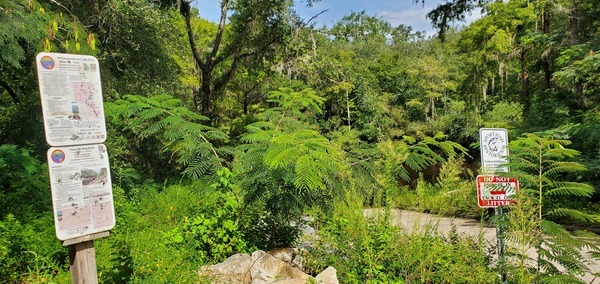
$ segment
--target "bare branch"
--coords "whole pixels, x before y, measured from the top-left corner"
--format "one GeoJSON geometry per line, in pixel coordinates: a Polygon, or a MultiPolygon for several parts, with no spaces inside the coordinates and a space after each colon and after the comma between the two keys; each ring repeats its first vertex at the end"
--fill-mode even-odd
{"type": "Polygon", "coordinates": [[[0,80],[0,86],[2,86],[8,93],[11,97],[15,103],[19,103],[20,101],[15,91],[4,81],[0,80]]]}
{"type": "Polygon", "coordinates": [[[186,28],[191,49],[194,59],[196,63],[201,69],[205,68],[205,64],[202,59],[197,49],[195,42],[195,38],[193,30],[191,24],[191,20],[190,9],[191,9],[189,1],[182,1],[180,13],[183,15],[186,23],[186,28]]]}
{"type": "Polygon", "coordinates": [[[239,63],[239,59],[234,59],[234,60],[231,66],[227,72],[222,76],[218,79],[214,86],[213,90],[218,93],[222,91],[222,89],[224,89],[228,82],[232,80],[237,70],[238,65],[239,63]]]}
{"type": "Polygon", "coordinates": [[[220,47],[221,42],[224,31],[229,4],[230,0],[226,0],[222,2],[221,7],[221,12],[219,25],[217,34],[216,34],[214,43],[213,48],[211,52],[209,57],[207,58],[207,62],[212,61],[214,57],[215,57],[220,47]]]}
{"type": "Polygon", "coordinates": [[[311,21],[315,19],[322,14],[330,10],[328,9],[326,9],[318,13],[309,19],[303,26],[304,27],[308,26],[311,21]]]}

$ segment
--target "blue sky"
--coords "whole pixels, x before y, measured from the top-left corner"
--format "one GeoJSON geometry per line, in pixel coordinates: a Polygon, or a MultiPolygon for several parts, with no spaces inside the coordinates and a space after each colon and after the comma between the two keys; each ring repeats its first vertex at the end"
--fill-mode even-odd
{"type": "MultiPolygon", "coordinates": [[[[328,8],[328,11],[320,15],[315,21],[318,26],[324,26],[331,27],[344,16],[352,12],[360,12],[365,10],[367,14],[379,17],[387,21],[395,26],[402,24],[413,27],[414,30],[420,31],[424,31],[429,35],[435,34],[428,19],[426,19],[426,14],[439,4],[447,1],[443,0],[425,0],[425,5],[417,4],[413,4],[413,0],[321,0],[313,5],[310,9],[306,7],[306,0],[296,0],[296,10],[302,19],[306,20],[328,8]]],[[[214,22],[218,22],[219,12],[219,0],[196,0],[195,3],[199,10],[201,17],[214,22]]],[[[467,16],[467,22],[472,22],[481,15],[477,12],[467,16]]],[[[461,26],[467,24],[464,22],[458,22],[454,26],[461,26]]]]}

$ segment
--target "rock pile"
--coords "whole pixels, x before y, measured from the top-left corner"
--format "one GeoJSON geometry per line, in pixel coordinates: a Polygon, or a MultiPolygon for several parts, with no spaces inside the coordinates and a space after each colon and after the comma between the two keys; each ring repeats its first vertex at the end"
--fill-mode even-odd
{"type": "Polygon", "coordinates": [[[335,268],[329,267],[315,277],[313,277],[302,271],[302,258],[299,254],[297,249],[286,248],[274,250],[267,253],[263,251],[255,251],[251,256],[247,254],[235,254],[223,262],[215,265],[204,266],[200,268],[199,275],[215,284],[265,284],[277,283],[300,284],[309,283],[332,284],[339,284],[337,277],[335,268]]]}

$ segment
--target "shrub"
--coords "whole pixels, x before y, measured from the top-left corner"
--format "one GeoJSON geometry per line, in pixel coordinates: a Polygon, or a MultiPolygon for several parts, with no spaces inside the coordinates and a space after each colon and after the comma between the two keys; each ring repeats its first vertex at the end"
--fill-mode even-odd
{"type": "Polygon", "coordinates": [[[47,226],[52,223],[52,219],[51,215],[42,216],[38,219],[32,220],[26,223],[22,223],[16,219],[13,215],[9,214],[5,219],[0,221],[0,279],[9,283],[51,283],[56,281],[61,282],[61,279],[68,279],[68,267],[66,267],[66,248],[63,248],[55,236],[53,226],[47,226]]]}
{"type": "MultiPolygon", "coordinates": [[[[462,179],[464,161],[462,157],[451,157],[442,164],[436,184],[430,184],[420,175],[416,182],[416,186],[414,191],[406,190],[401,190],[402,194],[396,198],[396,203],[402,208],[416,210],[423,212],[448,216],[458,216],[474,218],[481,216],[483,210],[477,206],[475,185],[473,181],[462,179]]],[[[466,176],[473,177],[469,172],[466,176]]]]}
{"type": "Polygon", "coordinates": [[[472,240],[456,236],[448,239],[436,233],[436,227],[432,225],[425,226],[425,230],[414,230],[410,233],[401,228],[390,225],[390,215],[389,211],[374,219],[364,219],[358,201],[348,208],[337,208],[335,216],[324,225],[314,246],[310,251],[309,264],[316,271],[320,271],[328,265],[335,266],[341,283],[496,283],[499,277],[488,266],[488,260],[482,252],[482,248],[472,240]]]}

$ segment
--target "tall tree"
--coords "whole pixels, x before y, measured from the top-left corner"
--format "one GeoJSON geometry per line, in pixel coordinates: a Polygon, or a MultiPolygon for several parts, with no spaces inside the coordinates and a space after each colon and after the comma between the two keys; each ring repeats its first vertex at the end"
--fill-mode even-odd
{"type": "Polygon", "coordinates": [[[524,108],[524,116],[528,113],[531,106],[532,94],[531,87],[530,66],[534,56],[531,51],[535,46],[535,42],[531,40],[530,33],[535,27],[537,18],[534,4],[528,1],[514,0],[506,3],[502,2],[496,2],[488,5],[488,15],[470,25],[461,35],[461,44],[465,50],[478,57],[476,63],[479,74],[477,76],[482,87],[483,96],[486,101],[488,89],[500,95],[511,92],[520,93],[517,98],[524,108]],[[520,82],[520,89],[509,89],[505,82],[509,78],[516,79],[510,82],[520,82]],[[500,81],[500,91],[496,92],[496,81],[500,81]]]}
{"type": "Polygon", "coordinates": [[[259,65],[274,55],[276,48],[284,43],[289,32],[287,20],[291,2],[286,0],[259,1],[255,0],[223,0],[220,5],[221,11],[217,31],[209,47],[198,46],[196,41],[198,36],[195,32],[191,19],[197,15],[192,15],[191,1],[178,1],[180,12],[185,19],[188,38],[194,60],[199,70],[199,75],[201,83],[200,89],[194,94],[194,104],[201,113],[212,119],[214,112],[214,100],[222,95],[227,85],[234,77],[242,61],[247,58],[253,58],[252,62],[259,65]]]}

